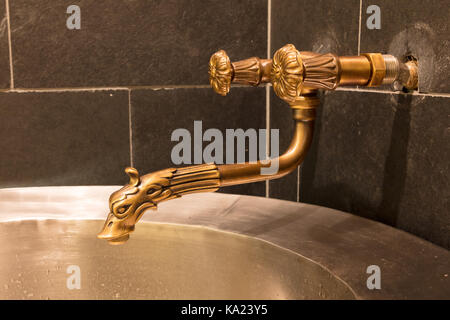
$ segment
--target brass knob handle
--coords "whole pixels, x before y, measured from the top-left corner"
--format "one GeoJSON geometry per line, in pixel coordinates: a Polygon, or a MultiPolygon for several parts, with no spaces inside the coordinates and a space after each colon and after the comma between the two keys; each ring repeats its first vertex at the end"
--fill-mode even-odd
{"type": "Polygon", "coordinates": [[[276,51],[276,52],[273,58],[270,78],[275,92],[281,99],[289,101],[294,99],[300,95],[303,86],[304,74],[304,70],[302,58],[300,53],[293,44],[289,44],[276,51]]]}
{"type": "Polygon", "coordinates": [[[232,78],[233,74],[233,71],[230,60],[228,56],[224,50],[220,50],[211,56],[209,63],[209,76],[210,84],[216,93],[225,96],[229,92],[232,78]]]}
{"type": "Polygon", "coordinates": [[[261,59],[256,57],[252,57],[247,59],[231,63],[228,56],[224,50],[220,50],[211,56],[209,64],[209,77],[210,83],[215,92],[224,96],[229,92],[230,88],[231,82],[246,85],[257,86],[261,83],[268,82],[270,81],[271,59],[261,59]]]}

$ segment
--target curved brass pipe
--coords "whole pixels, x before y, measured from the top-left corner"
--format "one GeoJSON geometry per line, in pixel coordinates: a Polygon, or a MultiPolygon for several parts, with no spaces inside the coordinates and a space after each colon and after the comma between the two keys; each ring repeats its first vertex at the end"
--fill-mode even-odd
{"type": "Polygon", "coordinates": [[[312,141],[315,116],[315,107],[318,103],[318,99],[313,92],[310,96],[304,96],[299,98],[303,105],[299,106],[294,102],[291,106],[295,123],[295,131],[290,145],[284,154],[277,158],[266,161],[262,161],[222,165],[218,166],[220,177],[220,186],[228,186],[274,179],[279,178],[291,172],[301,164],[306,155],[312,141]],[[272,166],[278,169],[272,174],[263,174],[261,170],[272,166]],[[306,100],[310,106],[305,105],[306,100]]]}

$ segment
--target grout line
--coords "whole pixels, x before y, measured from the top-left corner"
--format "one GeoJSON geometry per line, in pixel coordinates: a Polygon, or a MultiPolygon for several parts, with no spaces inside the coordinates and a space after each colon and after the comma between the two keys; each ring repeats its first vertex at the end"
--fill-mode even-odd
{"type": "Polygon", "coordinates": [[[416,91],[410,92],[412,93],[407,93],[400,91],[381,90],[369,89],[362,89],[361,87],[355,88],[347,88],[339,87],[335,89],[338,91],[359,92],[375,93],[384,94],[409,95],[418,96],[433,97],[437,97],[450,98],[450,93],[421,93],[416,91]]]}
{"type": "MultiPolygon", "coordinates": [[[[126,86],[125,88],[136,90],[143,89],[161,90],[182,89],[191,89],[195,88],[204,89],[211,89],[211,86],[208,84],[204,85],[152,85],[144,86],[146,85],[138,86],[126,86]]],[[[230,87],[245,87],[247,86],[241,85],[233,85],[230,87]]]]}
{"type": "MultiPolygon", "coordinates": [[[[50,88],[22,88],[0,89],[0,92],[22,93],[45,92],[83,92],[106,91],[116,91],[148,89],[149,90],[164,90],[187,89],[211,89],[210,85],[153,85],[151,86],[126,86],[104,87],[72,87],[50,88]]],[[[244,88],[249,86],[235,84],[230,87],[234,88],[244,88]]]]}
{"type": "Polygon", "coordinates": [[[129,90],[129,88],[125,87],[103,87],[89,88],[75,87],[73,88],[25,88],[19,88],[4,90],[0,90],[0,92],[13,93],[50,93],[55,92],[53,93],[68,92],[85,92],[108,91],[122,91],[129,90]]]}
{"type": "Polygon", "coordinates": [[[10,75],[10,88],[13,89],[14,87],[14,74],[13,69],[12,50],[11,31],[9,3],[9,0],[5,0],[6,11],[7,19],[8,38],[9,52],[10,75]]]}
{"type": "MultiPolygon", "coordinates": [[[[270,157],[270,140],[271,136],[270,131],[270,85],[265,85],[266,93],[266,158],[270,157]]],[[[271,9],[272,1],[268,0],[267,5],[268,5],[267,20],[267,59],[270,59],[271,53],[271,9]]],[[[270,198],[270,180],[266,180],[266,198],[270,198]]]]}
{"type": "Polygon", "coordinates": [[[271,57],[271,13],[272,1],[270,0],[268,0],[268,7],[267,22],[268,20],[267,27],[267,59],[270,59],[271,57]]]}
{"type": "MultiPolygon", "coordinates": [[[[270,155],[270,140],[271,136],[270,131],[270,87],[266,85],[266,159],[268,159],[270,155]]],[[[270,194],[270,180],[266,180],[266,197],[268,198],[270,194]]]]}
{"type": "MultiPolygon", "coordinates": [[[[191,89],[195,88],[204,89],[211,87],[208,85],[156,85],[154,86],[126,86],[104,87],[72,87],[50,88],[19,88],[0,90],[2,92],[28,93],[29,92],[68,92],[99,91],[110,91],[131,90],[129,89],[137,90],[141,89],[160,90],[186,89],[191,89]]],[[[234,87],[245,87],[235,85],[234,87]]]]}
{"type": "MultiPolygon", "coordinates": [[[[164,90],[185,89],[189,88],[210,89],[210,85],[200,86],[187,86],[182,85],[178,86],[144,86],[136,87],[132,86],[126,87],[90,87],[82,88],[84,87],[64,88],[34,88],[26,89],[22,88],[6,89],[0,89],[0,92],[5,93],[36,93],[67,92],[84,92],[107,91],[124,91],[140,89],[159,90],[164,90]]],[[[334,90],[341,91],[346,91],[367,92],[387,94],[407,94],[420,96],[441,97],[448,98],[450,97],[450,93],[432,93],[434,92],[423,93],[415,91],[411,93],[405,93],[400,91],[382,90],[373,89],[351,88],[339,87],[334,90]]],[[[271,85],[266,83],[266,90],[270,90],[271,85]]],[[[247,87],[249,86],[234,85],[231,87],[247,87]]],[[[266,112],[269,112],[270,117],[270,100],[269,102],[269,109],[266,108],[266,112]]]]}
{"type": "Polygon", "coordinates": [[[130,155],[130,166],[134,168],[133,153],[132,132],[132,126],[131,107],[131,90],[128,90],[128,106],[129,124],[129,143],[130,149],[129,147],[130,155]]]}
{"type": "Polygon", "coordinates": [[[360,54],[361,36],[362,26],[362,0],[360,0],[359,17],[359,22],[358,39],[358,57],[360,54]]]}

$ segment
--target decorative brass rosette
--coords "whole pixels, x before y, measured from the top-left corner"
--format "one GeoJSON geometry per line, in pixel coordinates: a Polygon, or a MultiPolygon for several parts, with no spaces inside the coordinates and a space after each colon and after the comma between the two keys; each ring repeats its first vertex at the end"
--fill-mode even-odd
{"type": "Polygon", "coordinates": [[[210,84],[216,93],[225,96],[229,92],[233,71],[232,66],[230,60],[228,56],[224,50],[220,50],[211,56],[209,64],[209,76],[210,84]]]}
{"type": "Polygon", "coordinates": [[[287,44],[276,52],[273,59],[271,74],[271,80],[275,93],[282,99],[288,102],[291,102],[299,96],[302,90],[304,69],[300,53],[293,44],[287,44]]]}

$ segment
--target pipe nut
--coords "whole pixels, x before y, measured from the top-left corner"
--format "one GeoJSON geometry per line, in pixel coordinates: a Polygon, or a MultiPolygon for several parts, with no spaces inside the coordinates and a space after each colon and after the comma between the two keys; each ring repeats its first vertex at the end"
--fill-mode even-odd
{"type": "Polygon", "coordinates": [[[418,87],[418,64],[416,60],[411,60],[401,65],[400,71],[400,75],[399,79],[401,83],[404,87],[405,88],[409,90],[416,90],[418,87]]]}
{"type": "Polygon", "coordinates": [[[373,87],[382,85],[386,74],[386,66],[385,61],[382,54],[378,53],[364,53],[366,54],[362,54],[369,60],[371,67],[371,74],[369,80],[367,84],[368,87],[373,87]]]}

